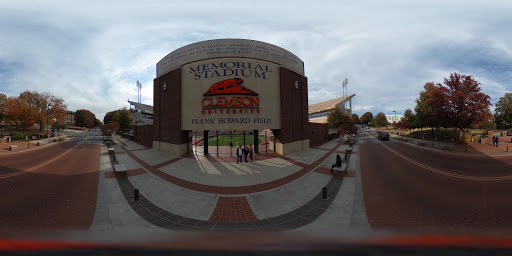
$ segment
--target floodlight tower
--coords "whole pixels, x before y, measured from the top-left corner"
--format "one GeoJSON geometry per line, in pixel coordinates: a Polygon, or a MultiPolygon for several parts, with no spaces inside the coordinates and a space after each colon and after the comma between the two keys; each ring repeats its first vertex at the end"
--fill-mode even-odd
{"type": "Polygon", "coordinates": [[[137,79],[136,85],[138,89],[138,96],[137,100],[138,98],[138,103],[141,103],[141,91],[142,85],[137,79]]]}
{"type": "Polygon", "coordinates": [[[346,103],[346,98],[348,95],[348,80],[349,79],[345,78],[342,83],[343,87],[343,97],[344,97],[343,107],[345,114],[347,111],[346,112],[346,107],[347,101],[346,103]]]}

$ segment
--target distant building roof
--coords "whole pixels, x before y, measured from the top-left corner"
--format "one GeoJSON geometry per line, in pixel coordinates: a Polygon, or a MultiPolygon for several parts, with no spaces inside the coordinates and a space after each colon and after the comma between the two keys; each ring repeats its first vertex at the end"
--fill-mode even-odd
{"type": "Polygon", "coordinates": [[[153,115],[153,106],[148,105],[136,102],[130,101],[128,101],[129,103],[137,108],[143,113],[153,115]]]}
{"type": "Polygon", "coordinates": [[[355,96],[355,94],[352,94],[345,97],[340,97],[322,102],[317,103],[310,105],[309,104],[309,109],[308,113],[310,114],[317,113],[330,110],[334,108],[337,105],[341,103],[346,100],[348,100],[355,96]]]}
{"type": "Polygon", "coordinates": [[[325,124],[329,121],[327,119],[329,118],[326,116],[324,117],[315,118],[309,119],[310,124],[311,123],[316,123],[325,124]]]}

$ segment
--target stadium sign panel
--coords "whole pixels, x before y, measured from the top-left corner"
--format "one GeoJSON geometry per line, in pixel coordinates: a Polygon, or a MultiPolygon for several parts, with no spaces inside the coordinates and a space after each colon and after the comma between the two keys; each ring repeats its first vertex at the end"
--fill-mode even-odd
{"type": "Polygon", "coordinates": [[[279,67],[275,64],[263,61],[238,58],[220,58],[191,63],[183,66],[182,71],[182,130],[247,130],[280,129],[280,114],[279,67]]]}

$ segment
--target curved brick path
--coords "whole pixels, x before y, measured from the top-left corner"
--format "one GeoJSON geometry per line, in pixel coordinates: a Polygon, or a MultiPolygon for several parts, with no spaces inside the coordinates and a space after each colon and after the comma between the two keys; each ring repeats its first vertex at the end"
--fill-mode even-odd
{"type": "Polygon", "coordinates": [[[247,221],[238,221],[236,222],[222,221],[222,218],[217,219],[213,214],[209,221],[205,221],[189,218],[171,213],[157,206],[140,194],[140,201],[133,201],[133,192],[135,188],[128,178],[117,178],[118,183],[125,198],[134,211],[147,221],[158,227],[178,231],[243,231],[247,232],[254,231],[278,231],[295,229],[308,224],[323,214],[335,198],[339,190],[343,180],[343,176],[333,176],[327,186],[329,198],[325,200],[321,199],[321,192],[306,204],[295,210],[280,216],[261,220],[254,219],[247,221]]]}
{"type": "MultiPolygon", "coordinates": [[[[309,224],[325,212],[338,193],[345,175],[333,176],[327,185],[329,198],[325,200],[322,199],[321,191],[307,203],[296,209],[280,216],[259,220],[254,214],[245,196],[233,197],[219,197],[215,210],[207,221],[190,218],[171,213],[152,203],[150,199],[140,195],[140,201],[132,201],[135,187],[127,177],[117,177],[116,179],[124,197],[133,210],[145,220],[154,225],[162,228],[179,231],[274,231],[294,229],[309,224]]],[[[186,181],[157,170],[162,166],[167,165],[180,159],[179,158],[152,166],[146,163],[127,149],[127,145],[120,141],[120,148],[143,167],[164,180],[189,189],[203,192],[219,194],[242,194],[263,191],[284,185],[305,175],[319,165],[337,149],[342,143],[338,143],[330,150],[325,150],[325,154],[313,163],[308,165],[285,157],[280,157],[299,166],[303,169],[282,179],[256,185],[236,187],[229,187],[209,186],[186,181]]]]}
{"type": "Polygon", "coordinates": [[[133,159],[143,167],[162,179],[179,186],[193,190],[206,193],[230,195],[255,193],[279,187],[287,184],[303,176],[325,161],[343,142],[339,142],[333,149],[327,151],[323,156],[311,164],[307,165],[285,157],[280,157],[290,162],[303,168],[299,171],[285,177],[272,181],[256,185],[233,187],[225,187],[200,184],[178,178],[161,171],[158,168],[176,161],[181,158],[176,158],[168,162],[161,164],[152,166],[148,164],[131,152],[121,140],[119,146],[133,159]]]}

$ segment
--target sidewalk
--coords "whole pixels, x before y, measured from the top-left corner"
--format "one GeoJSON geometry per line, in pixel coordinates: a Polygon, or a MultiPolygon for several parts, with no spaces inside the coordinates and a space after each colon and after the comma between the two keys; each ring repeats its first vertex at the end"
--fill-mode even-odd
{"type": "MultiPolygon", "coordinates": [[[[345,200],[343,204],[353,204],[355,198],[363,197],[357,193],[355,172],[358,166],[356,153],[349,155],[348,171],[345,175],[333,177],[328,168],[335,160],[336,154],[344,153],[349,146],[341,144],[340,140],[334,140],[318,147],[295,153],[285,157],[278,156],[241,164],[226,162],[211,161],[204,157],[195,159],[170,155],[143,147],[133,142],[116,136],[114,137],[117,163],[113,167],[123,166],[126,171],[126,178],[117,176],[112,168],[104,166],[100,176],[97,212],[91,230],[124,229],[131,225],[153,229],[157,227],[174,230],[222,231],[245,230],[249,231],[268,230],[291,230],[307,225],[317,226],[314,221],[322,219],[329,210],[331,204],[336,205],[345,200]],[[131,200],[135,188],[139,189],[142,201],[136,202],[131,200]],[[322,201],[321,192],[323,187],[329,187],[329,199],[322,201]],[[118,209],[125,209],[114,214],[108,210],[113,203],[118,209]]],[[[335,216],[344,226],[351,222],[352,208],[344,207],[345,214],[339,217],[335,207],[327,216],[335,216]]],[[[110,158],[103,148],[102,163],[110,158]]],[[[357,146],[352,150],[357,153],[357,146]]]]}
{"type": "MultiPolygon", "coordinates": [[[[52,137],[48,139],[46,138],[41,139],[37,140],[33,140],[21,142],[17,141],[2,143],[0,143],[0,155],[8,154],[12,154],[20,152],[39,149],[48,146],[56,144],[59,142],[59,138],[57,135],[56,137],[52,137]],[[15,146],[13,145],[17,146],[17,147],[16,151],[12,151],[10,150],[10,146],[15,146]],[[40,143],[40,146],[37,146],[38,143],[40,143]],[[55,143],[54,140],[58,140],[55,143]]],[[[63,135],[59,137],[61,138],[65,138],[68,136],[63,135]]]]}
{"type": "Polygon", "coordinates": [[[512,156],[512,144],[511,142],[512,136],[499,137],[499,146],[497,147],[490,144],[486,144],[487,140],[482,140],[482,144],[477,142],[464,144],[462,143],[457,143],[439,142],[406,137],[404,136],[402,141],[402,136],[390,134],[391,137],[399,141],[416,145],[435,150],[458,153],[459,152],[463,153],[492,154],[507,154],[509,151],[512,156]]]}

